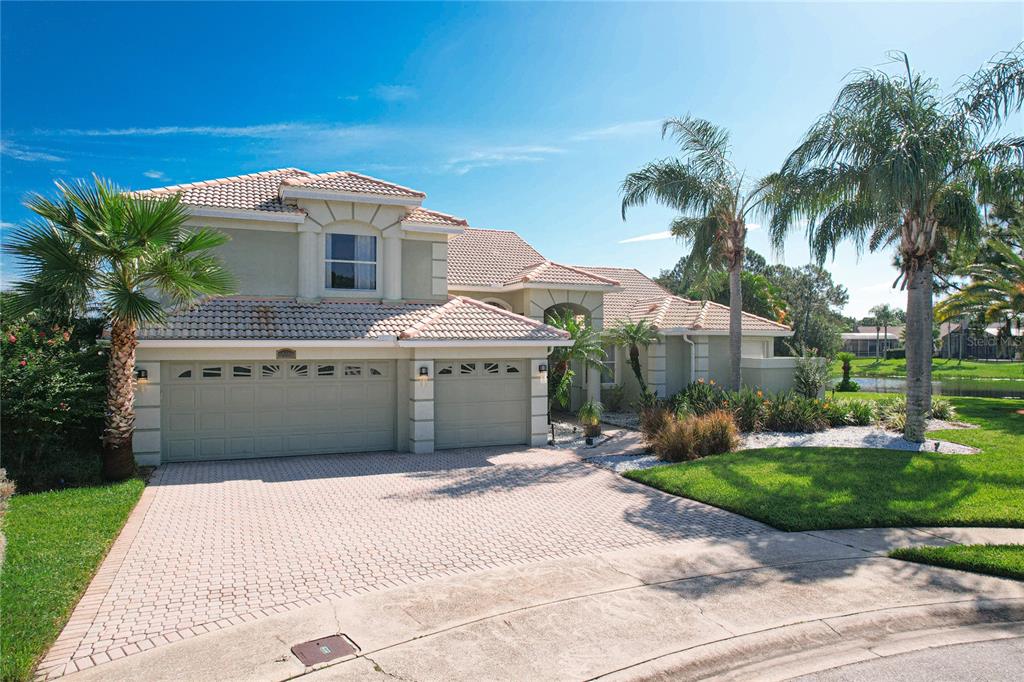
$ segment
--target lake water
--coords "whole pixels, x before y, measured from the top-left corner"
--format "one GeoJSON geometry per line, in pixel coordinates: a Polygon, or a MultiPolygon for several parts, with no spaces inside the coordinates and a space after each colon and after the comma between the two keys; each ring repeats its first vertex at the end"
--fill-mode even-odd
{"type": "MultiPolygon", "coordinates": [[[[1013,398],[1024,399],[1024,380],[944,379],[933,382],[933,394],[938,395],[1013,398]]],[[[853,377],[863,391],[885,393],[906,393],[906,379],[901,377],[865,378],[853,377]]]]}

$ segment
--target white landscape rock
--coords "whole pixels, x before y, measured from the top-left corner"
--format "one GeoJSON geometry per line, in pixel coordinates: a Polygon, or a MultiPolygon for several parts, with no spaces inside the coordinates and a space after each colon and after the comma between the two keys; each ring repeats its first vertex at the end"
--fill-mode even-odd
{"type": "Polygon", "coordinates": [[[899,434],[885,430],[875,426],[847,426],[814,433],[759,432],[746,435],[740,449],[751,449],[777,447],[858,447],[880,448],[903,451],[937,452],[951,454],[976,454],[978,450],[968,446],[944,441],[926,440],[922,443],[909,442],[899,434]]]}

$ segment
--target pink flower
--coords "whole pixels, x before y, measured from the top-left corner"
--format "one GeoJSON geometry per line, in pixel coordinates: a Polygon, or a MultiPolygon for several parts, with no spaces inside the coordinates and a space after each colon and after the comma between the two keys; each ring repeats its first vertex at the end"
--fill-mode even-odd
{"type": "Polygon", "coordinates": [[[17,341],[17,337],[13,334],[9,334],[8,339],[9,343],[14,343],[17,341]]]}
{"type": "Polygon", "coordinates": [[[70,333],[66,331],[62,334],[62,339],[66,342],[70,340],[70,333]]]}
{"type": "Polygon", "coordinates": [[[27,361],[25,360],[21,360],[19,364],[19,365],[23,367],[27,365],[27,361]]]}

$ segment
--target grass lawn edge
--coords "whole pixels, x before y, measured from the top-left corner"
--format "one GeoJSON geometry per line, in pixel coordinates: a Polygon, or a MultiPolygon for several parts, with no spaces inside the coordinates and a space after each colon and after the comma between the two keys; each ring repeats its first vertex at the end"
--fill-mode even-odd
{"type": "Polygon", "coordinates": [[[974,545],[918,546],[899,548],[890,551],[887,556],[903,561],[1011,579],[1024,582],[1024,545],[1016,544],[1006,544],[984,545],[974,545]]]}
{"type": "Polygon", "coordinates": [[[0,680],[31,680],[35,669],[64,628],[140,500],[146,485],[141,478],[105,485],[17,495],[10,500],[1,525],[7,541],[0,583],[0,608],[5,626],[0,634],[0,680]]]}

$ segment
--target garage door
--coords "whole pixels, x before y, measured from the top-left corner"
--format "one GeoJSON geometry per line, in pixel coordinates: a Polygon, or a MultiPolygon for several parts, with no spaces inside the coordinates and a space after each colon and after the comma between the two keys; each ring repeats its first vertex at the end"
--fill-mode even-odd
{"type": "Polygon", "coordinates": [[[524,360],[466,360],[454,362],[435,362],[435,447],[447,448],[526,443],[529,404],[527,375],[524,360]]]}
{"type": "Polygon", "coordinates": [[[177,461],[390,450],[395,448],[395,402],[394,361],[266,362],[168,363],[164,363],[161,401],[163,456],[166,461],[177,461]]]}

